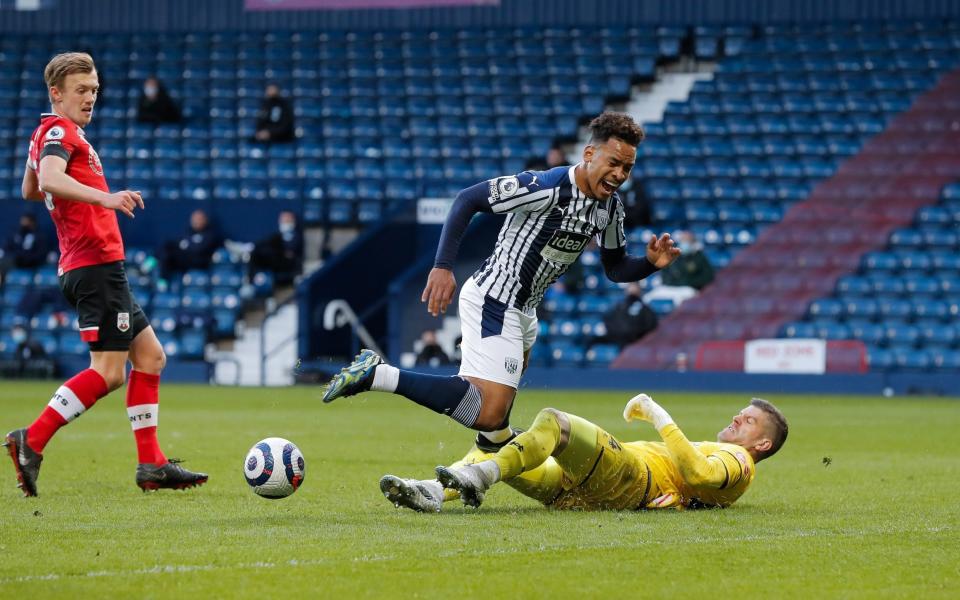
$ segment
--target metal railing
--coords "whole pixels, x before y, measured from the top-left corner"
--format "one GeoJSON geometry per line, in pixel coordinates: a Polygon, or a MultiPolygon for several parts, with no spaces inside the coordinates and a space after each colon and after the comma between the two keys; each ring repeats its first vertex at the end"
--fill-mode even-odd
{"type": "Polygon", "coordinates": [[[383,357],[383,352],[363,324],[361,320],[356,314],[347,301],[339,299],[328,302],[324,310],[323,321],[323,328],[328,331],[349,325],[353,332],[366,348],[373,350],[383,357]]]}
{"type": "Polygon", "coordinates": [[[269,350],[266,347],[266,330],[269,320],[277,316],[281,309],[287,305],[297,301],[298,297],[296,293],[290,296],[290,297],[279,303],[271,310],[266,313],[260,325],[260,386],[266,386],[266,369],[268,359],[291,343],[297,341],[298,337],[297,329],[295,328],[293,334],[282,340],[269,350]]]}

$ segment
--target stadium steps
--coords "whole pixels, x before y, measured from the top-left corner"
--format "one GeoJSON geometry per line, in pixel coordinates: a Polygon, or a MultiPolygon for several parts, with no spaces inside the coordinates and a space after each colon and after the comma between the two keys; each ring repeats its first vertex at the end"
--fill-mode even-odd
{"type": "Polygon", "coordinates": [[[700,342],[721,339],[752,339],[776,336],[782,325],[803,317],[811,300],[831,293],[839,277],[857,270],[864,253],[884,248],[893,229],[909,225],[920,207],[936,204],[941,187],[960,178],[960,157],[955,153],[960,144],[960,69],[945,74],[934,88],[924,94],[865,145],[861,151],[842,164],[834,176],[819,183],[807,200],[793,206],[782,221],[766,229],[756,243],[737,255],[721,276],[696,298],[682,305],[661,322],[657,330],[624,350],[611,366],[615,368],[670,368],[693,357],[700,342]]]}
{"type": "MultiPolygon", "coordinates": [[[[233,343],[232,350],[220,350],[214,369],[214,382],[218,384],[237,384],[245,386],[261,386],[261,319],[257,319],[257,324],[247,323],[240,335],[233,343]]],[[[266,329],[266,349],[268,353],[280,344],[296,335],[298,320],[298,307],[295,302],[281,307],[278,312],[269,318],[266,329]]],[[[293,381],[293,372],[297,358],[297,347],[295,343],[288,343],[269,357],[266,363],[266,376],[264,380],[267,386],[291,385],[293,381]]]]}
{"type": "Polygon", "coordinates": [[[714,75],[709,71],[703,71],[702,68],[695,72],[672,72],[659,74],[655,82],[649,86],[648,90],[634,93],[633,97],[624,110],[640,123],[644,124],[661,122],[669,102],[686,102],[694,85],[698,81],[711,79],[714,75]]]}

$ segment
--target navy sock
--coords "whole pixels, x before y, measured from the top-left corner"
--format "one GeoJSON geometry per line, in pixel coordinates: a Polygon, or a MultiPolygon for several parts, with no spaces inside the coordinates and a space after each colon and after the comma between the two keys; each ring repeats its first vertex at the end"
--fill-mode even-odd
{"type": "Polygon", "coordinates": [[[404,370],[400,370],[396,393],[405,397],[433,411],[450,417],[470,428],[479,416],[480,404],[480,394],[478,389],[467,381],[457,376],[448,377],[422,374],[404,370]]]}

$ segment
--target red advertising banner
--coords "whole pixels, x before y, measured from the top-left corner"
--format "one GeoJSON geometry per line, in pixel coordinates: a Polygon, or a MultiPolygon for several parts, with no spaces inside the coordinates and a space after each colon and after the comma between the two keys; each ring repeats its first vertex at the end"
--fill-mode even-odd
{"type": "Polygon", "coordinates": [[[306,10],[377,9],[439,7],[474,6],[479,5],[498,5],[501,0],[244,0],[245,10],[255,11],[270,10],[306,10]]]}

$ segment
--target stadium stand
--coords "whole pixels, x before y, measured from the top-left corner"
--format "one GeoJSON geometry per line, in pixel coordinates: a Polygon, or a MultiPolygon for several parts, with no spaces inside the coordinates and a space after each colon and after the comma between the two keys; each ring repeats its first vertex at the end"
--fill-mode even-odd
{"type": "MultiPolygon", "coordinates": [[[[700,146],[708,169],[717,164],[725,177],[700,182],[714,188],[716,201],[702,206],[685,191],[689,178],[650,181],[650,192],[669,207],[658,212],[700,232],[717,264],[730,263],[702,295],[673,311],[653,334],[627,349],[613,364],[617,366],[673,367],[678,354],[693,355],[702,341],[783,336],[862,340],[867,345],[872,369],[925,369],[949,365],[955,354],[950,316],[958,302],[948,255],[955,251],[955,223],[947,220],[949,204],[932,207],[945,183],[960,178],[960,164],[954,151],[960,141],[952,123],[958,122],[958,75],[954,70],[960,33],[951,23],[888,24],[810,29],[767,27],[764,37],[745,45],[739,58],[724,61],[714,81],[699,85],[690,102],[665,119],[663,143],[677,144],[677,122],[691,132],[704,120],[726,122],[733,149],[729,156],[714,158],[714,147],[700,146]],[[718,214],[730,199],[740,207],[783,212],[780,222],[725,220],[718,214]],[[746,250],[740,240],[756,239],[746,250]]],[[[674,165],[684,156],[670,151],[674,165]]]]}
{"type": "MultiPolygon", "coordinates": [[[[0,44],[0,141],[0,176],[9,183],[8,197],[19,197],[19,164],[46,97],[38,76],[50,54],[66,45],[90,50],[104,75],[104,94],[89,133],[98,147],[112,186],[137,188],[160,200],[302,200],[303,221],[312,225],[362,227],[423,196],[448,196],[481,178],[522,169],[528,158],[544,154],[552,141],[574,141],[581,122],[600,111],[606,101],[627,99],[635,82],[654,80],[657,66],[690,52],[698,59],[719,62],[715,78],[697,83],[688,101],[670,104],[662,123],[651,124],[633,176],[653,201],[656,230],[693,229],[706,244],[707,255],[721,276],[698,297],[679,306],[655,300],[661,328],[619,356],[601,337],[599,315],[622,291],[603,277],[596,253],[586,252],[581,290],[552,291],[533,362],[540,365],[665,367],[673,365],[679,351],[692,357],[700,341],[781,335],[864,340],[874,368],[936,368],[954,361],[956,339],[932,324],[952,313],[957,291],[951,187],[944,188],[942,204],[928,208],[945,183],[960,177],[941,144],[955,143],[943,129],[953,83],[939,77],[957,64],[960,28],[950,21],[750,27],[573,28],[410,31],[241,32],[95,36],[66,34],[54,40],[6,34],[0,44]],[[276,82],[294,102],[299,136],[292,144],[263,145],[249,141],[265,83],[276,82]],[[149,74],[161,77],[184,110],[184,125],[151,127],[135,122],[137,87],[149,74]],[[915,179],[896,178],[891,168],[903,156],[912,156],[915,179]],[[937,352],[904,352],[911,344],[937,352]],[[878,314],[890,325],[879,334],[878,314]],[[892,232],[889,252],[878,252],[892,232]],[[876,293],[895,295],[885,304],[876,293]],[[802,265],[793,261],[802,246],[802,265]]],[[[131,252],[131,281],[173,355],[199,357],[203,342],[230,336],[242,314],[243,268],[223,253],[209,275],[162,283],[142,265],[150,252],[131,252]]],[[[27,292],[55,287],[48,270],[12,274],[0,298],[0,353],[7,351],[17,304],[27,292]]],[[[66,322],[50,320],[50,306],[28,319],[50,350],[82,353],[66,322]]],[[[273,285],[264,273],[251,282],[256,296],[270,295],[273,285]]],[[[636,229],[627,235],[636,247],[650,232],[636,229]]]]}

